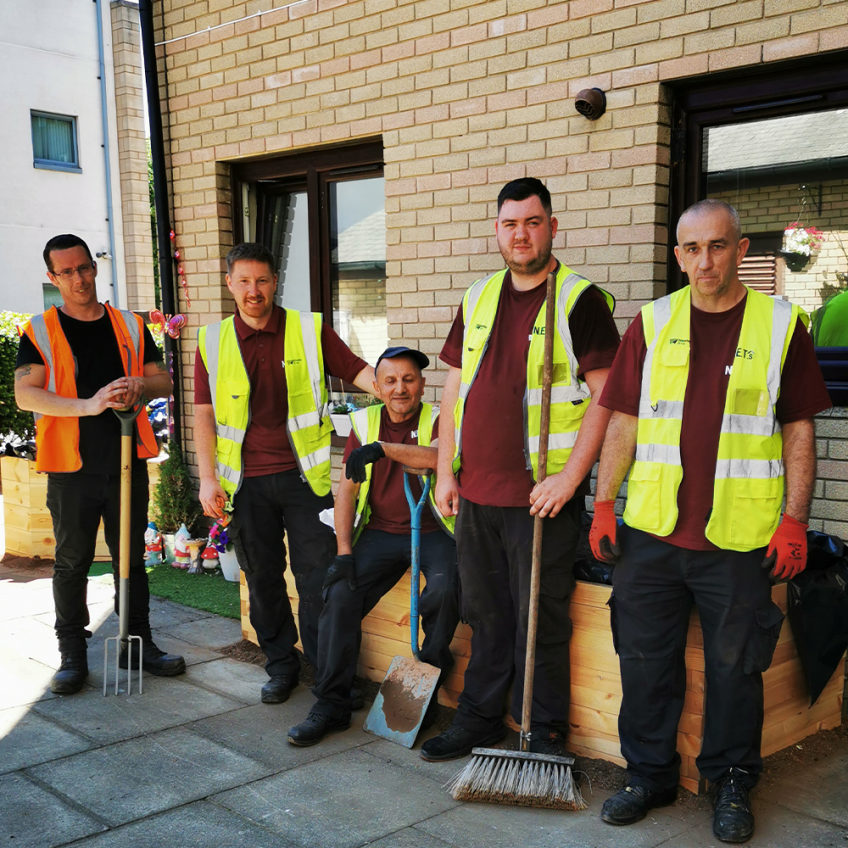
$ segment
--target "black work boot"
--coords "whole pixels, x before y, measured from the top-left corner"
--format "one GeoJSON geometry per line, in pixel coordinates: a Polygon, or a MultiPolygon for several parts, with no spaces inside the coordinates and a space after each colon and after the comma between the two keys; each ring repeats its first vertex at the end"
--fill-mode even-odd
{"type": "Polygon", "coordinates": [[[56,694],[74,694],[81,690],[88,675],[87,653],[86,648],[61,654],[61,662],[60,667],[54,676],[51,683],[51,691],[56,694]]]}
{"type": "MultiPolygon", "coordinates": [[[[170,655],[158,648],[151,638],[143,638],[142,649],[142,669],[156,676],[175,676],[185,673],[186,665],[183,657],[178,655],[170,655]]],[[[126,646],[122,646],[119,662],[119,667],[125,670],[128,666],[128,652],[126,646]]],[[[133,662],[133,670],[138,670],[138,651],[137,642],[131,645],[131,650],[133,662]]]]}
{"type": "Polygon", "coordinates": [[[555,730],[539,728],[531,731],[529,747],[530,753],[540,754],[548,756],[555,756],[568,757],[572,756],[566,749],[566,742],[565,738],[561,732],[555,730]]]}
{"type": "Polygon", "coordinates": [[[290,695],[291,690],[298,685],[297,677],[287,674],[272,675],[267,683],[263,685],[261,692],[261,702],[268,704],[278,704],[287,701],[290,695]]]}
{"type": "Polygon", "coordinates": [[[638,784],[631,784],[606,800],[602,807],[601,817],[604,822],[614,825],[628,825],[642,820],[650,809],[673,804],[677,796],[677,787],[656,792],[638,784]]]}
{"type": "Polygon", "coordinates": [[[740,769],[731,768],[714,786],[710,792],[713,796],[714,810],[713,831],[718,840],[730,843],[742,843],[747,841],[753,836],[755,823],[751,808],[747,786],[739,779],[747,773],[740,769]]]}
{"type": "Polygon", "coordinates": [[[307,747],[318,743],[328,734],[345,730],[350,727],[350,719],[333,718],[311,711],[305,720],[288,731],[287,738],[289,743],[301,747],[307,747]]]}
{"type": "Polygon", "coordinates": [[[502,725],[492,730],[476,731],[453,724],[441,734],[425,742],[422,746],[419,756],[428,761],[440,761],[454,759],[470,754],[474,747],[486,747],[502,741],[506,734],[506,727],[502,725]]]}

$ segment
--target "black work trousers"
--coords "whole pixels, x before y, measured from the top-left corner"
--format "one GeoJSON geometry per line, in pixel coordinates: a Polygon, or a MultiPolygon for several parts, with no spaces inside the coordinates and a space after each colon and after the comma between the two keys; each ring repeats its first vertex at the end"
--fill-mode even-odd
{"type": "MultiPolygon", "coordinates": [[[[118,614],[118,596],[120,533],[120,475],[94,474],[79,471],[71,473],[48,473],[46,502],[51,514],[56,542],[53,589],[56,618],[55,628],[61,653],[85,650],[90,620],[87,605],[88,573],[94,559],[98,529],[102,518],[105,538],[111,557],[116,589],[115,610],[118,614]]],[[[128,621],[130,634],[149,639],[149,588],[144,562],[144,534],[147,525],[148,493],[148,476],[146,462],[133,462],[132,473],[130,561],[128,621]]]]}
{"type": "Polygon", "coordinates": [[[734,766],[748,773],[742,779],[752,788],[763,768],[760,748],[763,717],[763,673],[770,664],[784,615],[772,601],[769,576],[761,567],[765,549],[748,552],[722,551],[696,551],[679,548],[625,525],[619,531],[623,555],[613,574],[613,594],[610,602],[613,635],[620,662],[623,692],[619,721],[620,744],[632,781],[657,792],[678,785],[680,757],[677,752],[677,731],[686,689],[685,648],[692,604],[698,608],[703,635],[706,685],[704,740],[696,762],[701,775],[713,783],[734,766]]]}
{"type": "Polygon", "coordinates": [[[336,554],[334,531],[319,520],[319,512],[333,506],[332,494],[321,497],[314,494],[297,469],[261,476],[244,478],[233,500],[234,510],[230,531],[239,564],[245,574],[249,592],[250,620],[266,658],[266,670],[270,676],[286,674],[298,677],[300,665],[295,645],[299,637],[285,583],[286,551],[283,533],[287,533],[291,565],[299,597],[298,611],[301,641],[305,656],[313,666],[317,666],[318,621],[322,606],[322,586],[325,575],[336,554]]]}
{"type": "MultiPolygon", "coordinates": [[[[318,699],[313,711],[335,719],[349,718],[351,710],[350,693],[355,674],[361,641],[361,621],[406,572],[411,564],[411,539],[409,535],[394,534],[365,528],[353,549],[357,588],[351,591],[346,580],[335,582],[325,594],[325,605],[320,617],[318,641],[318,672],[313,693],[318,699]]],[[[455,542],[440,530],[420,535],[420,567],[426,583],[420,598],[419,609],[424,638],[419,654],[421,661],[440,668],[440,684],[455,662],[449,648],[459,619],[455,542]]]]}
{"type": "MultiPolygon", "coordinates": [[[[462,618],[472,627],[472,646],[455,723],[470,730],[491,731],[502,724],[506,693],[513,682],[511,712],[515,722],[521,722],[526,652],[534,518],[528,508],[481,506],[461,498],[456,527],[462,618]]],[[[570,682],[569,645],[572,627],[568,612],[575,581],[572,574],[579,529],[579,519],[584,499],[576,496],[553,518],[544,518],[535,672],[532,708],[532,729],[567,732],[570,682]]]]}

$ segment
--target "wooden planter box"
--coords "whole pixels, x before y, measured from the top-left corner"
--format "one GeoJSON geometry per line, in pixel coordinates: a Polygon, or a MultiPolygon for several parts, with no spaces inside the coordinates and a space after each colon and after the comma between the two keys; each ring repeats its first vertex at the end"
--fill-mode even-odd
{"type": "MultiPolygon", "coordinates": [[[[613,647],[607,603],[611,592],[610,586],[578,582],[569,611],[575,627],[570,645],[571,667],[571,692],[569,748],[581,756],[604,759],[624,766],[618,735],[618,717],[621,700],[619,663],[613,647]]],[[[822,729],[840,725],[845,658],[812,709],[788,619],[783,626],[772,664],[764,676],[765,715],[762,745],[763,756],[774,753],[822,729]]],[[[377,605],[363,621],[363,638],[357,673],[366,678],[381,682],[394,655],[412,657],[409,641],[409,576],[405,576],[377,605]]],[[[703,640],[697,613],[692,613],[686,649],[687,689],[678,734],[678,750],[682,758],[680,784],[694,793],[704,789],[694,762],[701,748],[704,728],[704,669],[703,640]]],[[[440,703],[456,708],[470,651],[471,629],[460,623],[451,647],[457,662],[439,696],[440,703]]],[[[247,587],[241,572],[241,604],[243,638],[258,643],[250,623],[247,587]]],[[[778,585],[773,588],[773,600],[786,612],[786,585],[778,585]]],[[[293,609],[297,610],[297,593],[289,570],[285,573],[293,609]]]]}
{"type": "MultiPolygon", "coordinates": [[[[34,461],[5,456],[0,458],[0,471],[2,482],[6,553],[29,557],[37,556],[53,559],[55,551],[55,541],[51,517],[46,505],[47,474],[36,474],[34,461]]],[[[111,561],[101,525],[98,532],[94,561],[111,561]]],[[[148,465],[151,497],[159,476],[159,465],[151,461],[148,465]]]]}

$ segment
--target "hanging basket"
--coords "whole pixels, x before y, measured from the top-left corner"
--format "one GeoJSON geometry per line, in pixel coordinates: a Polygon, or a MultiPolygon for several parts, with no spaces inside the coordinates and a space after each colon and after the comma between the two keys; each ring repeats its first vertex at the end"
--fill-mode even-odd
{"type": "Polygon", "coordinates": [[[783,259],[788,269],[792,272],[799,272],[803,270],[809,262],[811,257],[805,254],[799,253],[792,251],[782,250],[778,253],[783,259]]]}

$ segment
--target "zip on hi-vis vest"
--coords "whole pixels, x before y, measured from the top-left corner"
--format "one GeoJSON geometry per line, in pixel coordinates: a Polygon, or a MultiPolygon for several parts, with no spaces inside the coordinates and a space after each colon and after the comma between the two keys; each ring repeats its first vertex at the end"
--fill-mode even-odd
{"type": "MultiPolygon", "coordinates": [[[[579,366],[574,352],[568,319],[579,299],[593,284],[560,263],[557,273],[556,288],[556,332],[554,338],[553,382],[551,398],[551,426],[548,443],[548,475],[558,473],[565,465],[575,445],[581,422],[590,403],[590,393],[585,383],[577,377],[579,366]]],[[[492,333],[506,272],[502,270],[473,284],[462,299],[464,327],[460,389],[454,412],[455,439],[454,472],[458,473],[461,467],[463,419],[466,401],[476,379],[492,333]]],[[[546,307],[543,302],[530,333],[525,395],[523,401],[524,438],[527,467],[538,480],[538,465],[546,307]]],[[[598,288],[612,312],[615,304],[614,297],[598,288]]]]}

